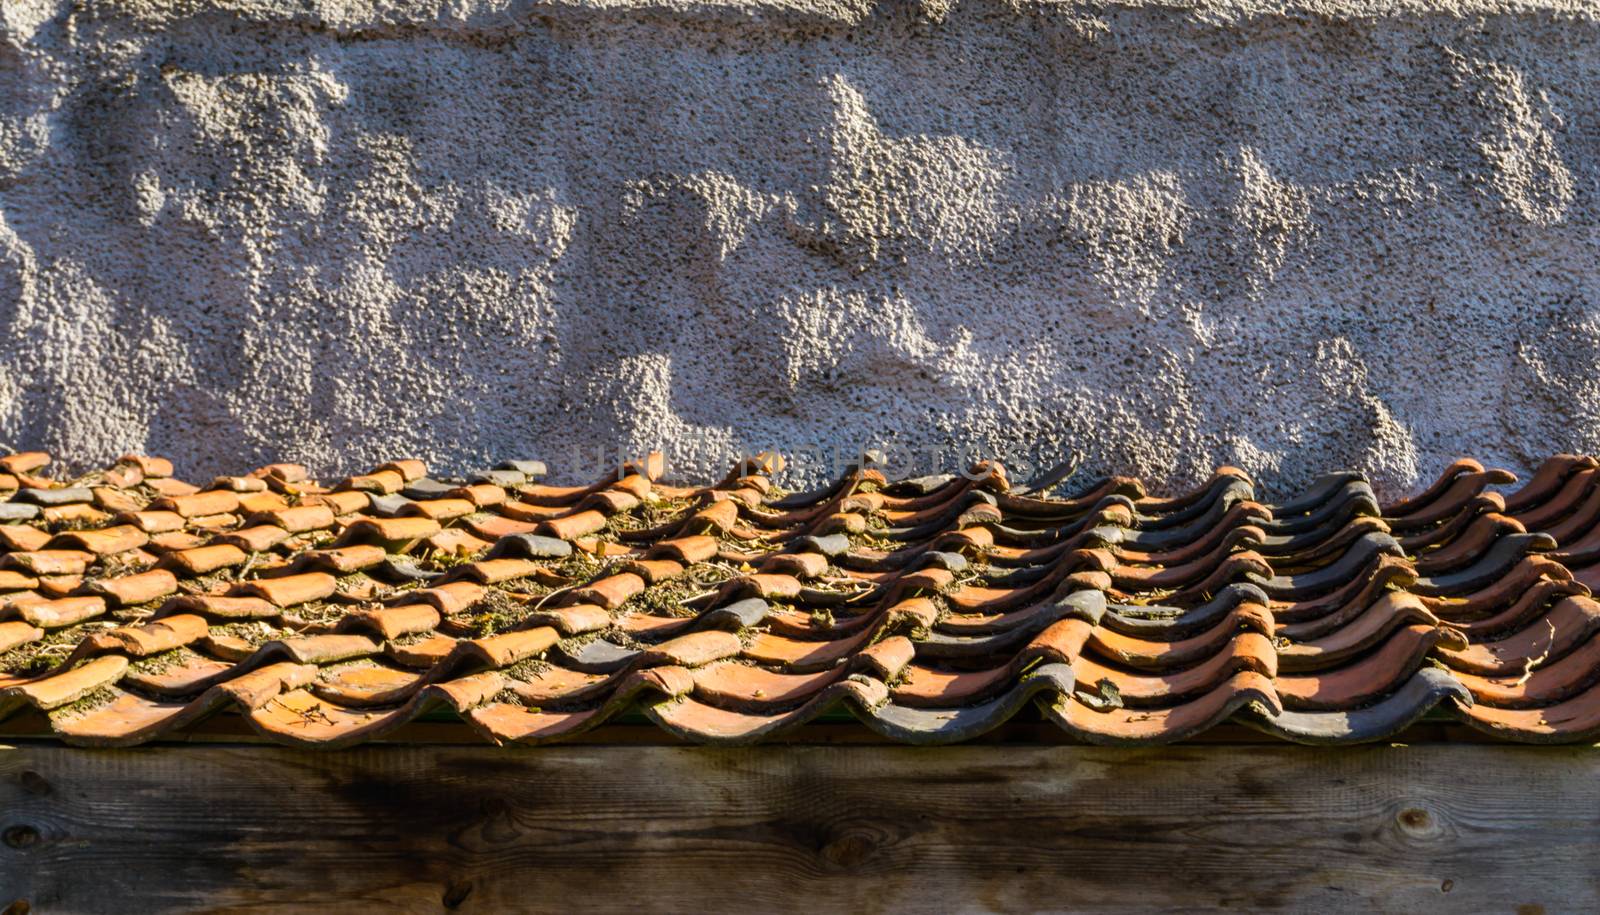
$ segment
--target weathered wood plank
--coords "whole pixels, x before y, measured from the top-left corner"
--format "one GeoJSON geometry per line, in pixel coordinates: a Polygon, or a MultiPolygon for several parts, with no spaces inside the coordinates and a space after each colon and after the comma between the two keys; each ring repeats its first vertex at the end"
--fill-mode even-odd
{"type": "Polygon", "coordinates": [[[1600,909],[1600,755],[1586,749],[1451,745],[1316,750],[1286,746],[1186,746],[1136,751],[1081,747],[977,746],[926,750],[859,746],[717,750],[645,746],[557,747],[528,751],[467,747],[374,747],[334,755],[218,744],[88,752],[29,742],[0,752],[0,906],[23,900],[35,913],[227,908],[304,910],[310,905],[401,911],[615,911],[624,906],[674,910],[999,910],[1252,907],[1541,911],[1600,909]]]}

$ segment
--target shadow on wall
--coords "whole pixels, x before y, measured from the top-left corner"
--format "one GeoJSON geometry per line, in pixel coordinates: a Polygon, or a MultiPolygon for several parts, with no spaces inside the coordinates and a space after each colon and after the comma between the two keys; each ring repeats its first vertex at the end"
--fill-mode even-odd
{"type": "Polygon", "coordinates": [[[947,11],[911,6],[771,5],[758,20],[731,6],[526,5],[508,17],[467,3],[457,21],[366,20],[348,4],[246,18],[112,9],[91,14],[43,0],[7,12],[0,54],[0,319],[12,342],[0,351],[0,439],[100,462],[132,448],[170,454],[189,475],[279,458],[336,472],[407,454],[455,468],[514,455],[559,459],[583,447],[666,448],[685,477],[717,474],[740,448],[948,447],[1042,465],[1079,453],[1087,471],[1121,470],[1180,485],[1225,461],[1289,485],[1326,466],[1357,465],[1389,489],[1405,488],[1462,451],[1516,467],[1552,450],[1600,450],[1596,296],[1596,22],[1533,11],[1486,17],[1185,13],[1134,3],[1096,17],[978,0],[947,11]]]}

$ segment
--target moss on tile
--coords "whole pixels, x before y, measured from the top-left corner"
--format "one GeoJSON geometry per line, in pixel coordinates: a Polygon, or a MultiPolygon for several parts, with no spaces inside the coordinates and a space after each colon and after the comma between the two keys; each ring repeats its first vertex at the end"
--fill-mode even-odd
{"type": "Polygon", "coordinates": [[[0,673],[12,676],[35,675],[52,669],[68,657],[81,639],[93,632],[107,628],[103,622],[91,621],[59,629],[47,630],[41,639],[18,646],[0,655],[0,673]]]}
{"type": "Polygon", "coordinates": [[[118,698],[117,692],[107,686],[102,686],[71,702],[50,711],[49,715],[53,722],[69,721],[87,714],[113,702],[118,698]]]}

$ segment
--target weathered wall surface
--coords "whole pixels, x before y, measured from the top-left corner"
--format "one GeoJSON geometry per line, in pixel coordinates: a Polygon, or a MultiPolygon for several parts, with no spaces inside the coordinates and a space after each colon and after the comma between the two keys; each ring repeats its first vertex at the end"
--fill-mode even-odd
{"type": "Polygon", "coordinates": [[[540,456],[567,470],[576,444],[666,445],[678,475],[718,472],[740,447],[960,446],[1029,463],[1079,453],[1088,471],[1114,468],[1180,484],[1226,461],[1288,486],[1331,466],[1360,466],[1393,491],[1465,451],[1521,469],[1553,449],[1600,449],[1600,5],[1590,2],[1053,3],[1028,0],[475,0],[411,4],[336,1],[5,0],[0,18],[0,441],[99,461],[132,449],[172,455],[189,476],[296,458],[326,473],[410,454],[456,469],[502,456],[540,456]]]}

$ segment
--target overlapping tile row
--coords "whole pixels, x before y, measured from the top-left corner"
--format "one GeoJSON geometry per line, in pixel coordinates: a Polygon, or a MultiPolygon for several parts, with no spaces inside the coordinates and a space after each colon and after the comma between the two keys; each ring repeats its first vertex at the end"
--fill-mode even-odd
{"type": "Polygon", "coordinates": [[[1153,498],[1136,479],[1101,479],[1064,498],[1053,485],[1014,486],[999,463],[982,463],[959,475],[890,481],[868,464],[814,493],[788,494],[775,485],[783,459],[770,453],[740,464],[711,486],[664,483],[659,454],[639,459],[587,487],[546,486],[539,462],[518,460],[459,478],[435,479],[419,461],[399,461],[323,486],[298,465],[278,464],[197,486],[175,480],[167,460],[134,456],[75,481],[51,478],[46,454],[0,457],[0,718],[37,710],[67,742],[119,746],[179,735],[211,715],[236,715],[275,742],[329,748],[380,738],[421,717],[453,719],[492,742],[533,744],[567,739],[611,720],[644,718],[689,741],[741,743],[776,737],[819,718],[852,720],[892,741],[940,744],[974,738],[1012,719],[1045,720],[1079,741],[1138,744],[1178,741],[1231,719],[1301,743],[1387,739],[1431,711],[1516,740],[1580,740],[1600,732],[1600,607],[1588,595],[1600,574],[1600,467],[1592,458],[1557,456],[1518,489],[1511,474],[1461,460],[1422,494],[1383,506],[1359,474],[1331,474],[1296,496],[1269,504],[1243,472],[1226,467],[1190,494],[1153,498]]]}
{"type": "Polygon", "coordinates": [[[1589,594],[1600,581],[1600,490],[1595,489],[1597,461],[1589,456],[1558,455],[1543,464],[1523,486],[1503,492],[1486,491],[1486,484],[1512,483],[1511,475],[1464,460],[1452,465],[1432,488],[1407,504],[1390,508],[1403,519],[1421,519],[1406,539],[1423,554],[1418,566],[1426,575],[1415,587],[1445,624],[1462,633],[1467,645],[1438,651],[1438,660],[1475,700],[1460,715],[1475,728],[1519,740],[1545,742],[1591,740],[1600,735],[1600,644],[1595,637],[1600,625],[1600,605],[1589,594]]]}

